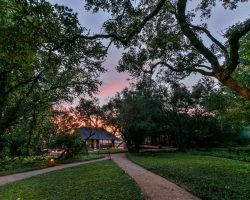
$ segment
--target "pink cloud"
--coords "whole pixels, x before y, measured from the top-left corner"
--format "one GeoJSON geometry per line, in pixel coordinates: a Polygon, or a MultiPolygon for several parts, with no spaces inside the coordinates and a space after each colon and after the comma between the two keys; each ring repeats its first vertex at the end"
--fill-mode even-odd
{"type": "Polygon", "coordinates": [[[118,92],[119,92],[127,86],[128,86],[128,84],[127,77],[117,75],[115,79],[112,77],[113,80],[111,81],[104,82],[103,84],[99,89],[100,92],[99,92],[98,96],[101,102],[102,103],[106,102],[108,98],[113,96],[118,92]]]}

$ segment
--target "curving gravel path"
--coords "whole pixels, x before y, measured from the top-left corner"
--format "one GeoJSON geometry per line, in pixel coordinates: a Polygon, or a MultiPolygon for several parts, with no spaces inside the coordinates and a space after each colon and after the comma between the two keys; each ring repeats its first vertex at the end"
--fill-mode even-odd
{"type": "Polygon", "coordinates": [[[155,174],[139,166],[127,159],[125,154],[112,154],[111,159],[116,163],[130,176],[135,180],[141,189],[143,196],[145,200],[199,200],[199,198],[193,195],[182,188],[171,182],[167,180],[162,177],[155,174]]]}

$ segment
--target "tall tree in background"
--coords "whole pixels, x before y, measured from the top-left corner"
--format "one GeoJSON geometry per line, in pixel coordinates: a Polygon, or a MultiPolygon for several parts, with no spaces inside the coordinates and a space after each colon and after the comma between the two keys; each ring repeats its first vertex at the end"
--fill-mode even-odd
{"type": "Polygon", "coordinates": [[[89,126],[100,127],[103,125],[104,125],[103,118],[103,113],[101,108],[99,104],[99,100],[97,98],[87,99],[81,98],[78,105],[76,107],[77,115],[79,120],[85,124],[85,126],[89,126]]]}
{"type": "MultiPolygon", "coordinates": [[[[207,19],[211,17],[214,7],[220,4],[226,9],[236,9],[239,4],[247,0],[237,0],[233,1],[219,0],[200,0],[192,10],[187,8],[191,1],[183,0],[133,1],[127,0],[117,1],[87,0],[86,9],[96,12],[101,9],[112,14],[112,19],[107,20],[104,24],[103,27],[107,35],[101,35],[104,37],[111,37],[117,46],[122,46],[129,49],[123,55],[118,68],[121,71],[127,71],[136,76],[142,73],[155,73],[164,77],[168,81],[183,78],[193,73],[199,73],[206,76],[214,77],[224,85],[235,91],[241,96],[249,100],[250,98],[250,87],[242,80],[235,78],[235,71],[242,68],[242,64],[246,65],[250,64],[249,56],[240,56],[239,52],[242,44],[242,40],[249,40],[248,34],[250,30],[250,17],[243,22],[234,24],[226,30],[223,41],[219,41],[208,29],[207,19]],[[207,43],[202,39],[206,37],[210,42],[207,43]]],[[[250,55],[248,50],[245,54],[250,55]]]]}
{"type": "Polygon", "coordinates": [[[145,136],[160,133],[164,131],[164,119],[163,121],[165,115],[163,106],[164,106],[161,96],[157,93],[153,83],[150,79],[139,82],[135,85],[130,88],[125,89],[120,93],[119,93],[104,106],[105,113],[107,114],[106,120],[111,120],[110,123],[115,124],[120,127],[121,134],[125,140],[129,150],[131,151],[133,150],[137,152],[139,151],[139,146],[142,142],[145,136]]]}
{"type": "Polygon", "coordinates": [[[78,117],[76,113],[76,109],[72,107],[71,107],[67,109],[63,107],[57,107],[53,112],[52,123],[53,121],[54,128],[53,133],[56,134],[63,134],[67,133],[69,134],[75,132],[81,125],[82,124],[78,117]]]}

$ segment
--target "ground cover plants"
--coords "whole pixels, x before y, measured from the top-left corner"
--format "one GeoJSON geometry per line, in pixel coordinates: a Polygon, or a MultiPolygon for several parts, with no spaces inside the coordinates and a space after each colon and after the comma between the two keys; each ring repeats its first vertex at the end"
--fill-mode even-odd
{"type": "Polygon", "coordinates": [[[55,162],[51,162],[52,157],[48,155],[44,156],[29,156],[23,157],[11,156],[13,157],[7,156],[1,158],[0,163],[0,176],[22,172],[45,168],[53,166],[59,164],[74,162],[77,162],[86,160],[95,159],[101,157],[100,155],[92,154],[77,154],[72,157],[68,159],[65,159],[61,158],[56,160],[55,162]]]}

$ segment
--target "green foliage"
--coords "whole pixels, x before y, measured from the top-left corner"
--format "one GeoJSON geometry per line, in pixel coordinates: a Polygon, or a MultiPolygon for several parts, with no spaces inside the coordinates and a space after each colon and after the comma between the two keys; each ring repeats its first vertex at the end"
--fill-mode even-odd
{"type": "MultiPolygon", "coordinates": [[[[70,9],[66,7],[57,5],[52,5],[48,2],[44,0],[40,1],[26,0],[22,1],[4,1],[1,4],[1,19],[6,23],[1,23],[0,30],[0,94],[0,138],[4,134],[11,132],[14,126],[18,124],[26,124],[30,120],[34,121],[39,116],[49,119],[50,115],[43,115],[51,109],[54,104],[72,100],[75,96],[88,94],[90,95],[95,92],[100,84],[98,77],[105,70],[101,65],[105,53],[104,48],[100,41],[96,40],[88,40],[78,36],[88,34],[86,29],[80,26],[76,14],[70,9]]],[[[38,128],[36,125],[42,122],[37,120],[32,129],[38,128]]]]}
{"type": "Polygon", "coordinates": [[[53,125],[49,118],[50,116],[50,110],[46,110],[42,112],[37,112],[33,115],[33,119],[31,118],[27,121],[29,122],[25,124],[26,120],[21,120],[22,123],[15,124],[9,132],[8,134],[4,134],[2,138],[3,149],[2,154],[16,156],[32,155],[36,152],[46,148],[51,138],[51,135],[53,131],[53,125]]]}
{"type": "Polygon", "coordinates": [[[132,151],[132,145],[135,151],[139,151],[139,146],[143,140],[145,136],[154,134],[161,133],[164,129],[163,119],[165,115],[164,111],[163,106],[162,96],[158,95],[154,87],[153,82],[147,81],[142,81],[128,89],[126,89],[119,93],[112,99],[111,99],[107,105],[104,105],[104,112],[106,112],[107,120],[110,120],[118,125],[119,125],[122,135],[125,139],[127,143],[129,150],[132,151]],[[111,113],[112,119],[110,116],[111,113]]]}
{"type": "Polygon", "coordinates": [[[206,115],[206,110],[204,110],[203,106],[204,97],[210,94],[204,94],[207,88],[201,81],[198,84],[194,86],[192,90],[190,90],[184,85],[175,83],[171,85],[169,89],[165,89],[165,101],[167,112],[167,117],[165,122],[167,125],[167,131],[171,134],[172,140],[172,145],[177,146],[180,150],[184,150],[186,147],[203,145],[207,144],[203,142],[210,143],[209,138],[213,134],[217,134],[216,126],[216,122],[213,116],[209,115],[210,114],[206,115]]]}
{"type": "Polygon", "coordinates": [[[50,166],[49,161],[49,156],[31,156],[21,157],[5,156],[1,158],[0,165],[1,166],[0,171],[0,176],[22,172],[29,171],[37,169],[45,168],[50,166]]]}
{"type": "Polygon", "coordinates": [[[247,124],[250,122],[249,111],[249,101],[239,97],[227,89],[223,87],[221,87],[216,90],[214,90],[206,100],[206,101],[205,105],[208,110],[216,112],[221,118],[220,120],[224,122],[229,121],[240,124],[247,124]],[[234,114],[237,113],[237,115],[234,114]]]}
{"type": "Polygon", "coordinates": [[[33,199],[40,200],[45,199],[62,200],[66,200],[70,199],[79,200],[99,199],[106,200],[141,200],[142,198],[138,187],[127,174],[111,161],[104,161],[102,162],[87,164],[72,168],[49,173],[11,184],[0,187],[0,199],[33,199]]]}
{"type": "Polygon", "coordinates": [[[5,135],[4,140],[4,145],[5,149],[4,153],[7,154],[18,156],[20,156],[24,155],[24,150],[25,152],[24,146],[25,148],[26,139],[27,135],[24,132],[20,131],[20,132],[8,134],[9,135],[5,135]]]}
{"type": "Polygon", "coordinates": [[[247,103],[243,103],[244,99],[232,95],[229,91],[222,87],[221,88],[215,87],[213,81],[206,78],[201,80],[190,90],[186,86],[179,84],[173,84],[165,93],[168,117],[166,122],[169,131],[173,137],[173,144],[180,149],[184,149],[187,147],[205,147],[242,144],[243,140],[242,130],[244,125],[249,124],[248,116],[247,103]],[[234,115],[237,111],[238,115],[234,115]]]}
{"type": "Polygon", "coordinates": [[[83,149],[83,144],[82,139],[79,132],[74,132],[76,133],[63,133],[56,135],[55,136],[54,141],[52,145],[52,147],[60,149],[64,149],[66,152],[66,158],[70,157],[82,151],[83,149]]]}
{"type": "Polygon", "coordinates": [[[220,42],[209,30],[209,20],[215,7],[220,4],[226,9],[237,10],[239,4],[248,1],[244,0],[226,1],[207,0],[199,1],[196,3],[185,0],[167,1],[163,0],[153,1],[137,1],[136,3],[125,0],[119,1],[108,0],[104,1],[100,0],[87,0],[86,9],[95,12],[100,10],[111,13],[113,20],[108,20],[104,22],[103,29],[112,39],[117,46],[124,46],[127,50],[123,54],[117,70],[129,72],[133,77],[142,77],[145,73],[150,74],[154,77],[156,75],[168,82],[179,80],[193,74],[199,73],[205,76],[211,76],[249,100],[250,98],[250,91],[248,85],[244,85],[244,79],[235,79],[234,72],[241,68],[241,58],[246,58],[246,56],[240,55],[242,51],[246,55],[250,64],[248,46],[249,48],[249,17],[241,23],[237,22],[227,29],[220,42]]]}
{"type": "Polygon", "coordinates": [[[202,199],[220,200],[223,199],[232,200],[236,199],[247,200],[250,198],[250,193],[249,189],[250,179],[249,172],[250,166],[250,162],[244,162],[222,158],[208,156],[194,155],[190,153],[160,153],[158,154],[154,153],[150,154],[130,155],[129,158],[133,161],[141,165],[147,169],[184,187],[198,196],[202,199]]]}
{"type": "Polygon", "coordinates": [[[242,38],[240,42],[241,42],[240,51],[240,53],[243,58],[248,59],[250,58],[250,35],[249,33],[247,34],[242,38]]]}
{"type": "Polygon", "coordinates": [[[92,154],[85,155],[87,154],[77,154],[67,159],[61,158],[57,159],[55,163],[51,163],[50,161],[51,157],[50,155],[43,155],[37,156],[39,155],[31,156],[23,156],[19,157],[11,156],[5,156],[1,158],[0,165],[1,166],[0,171],[0,176],[2,176],[12,174],[40,169],[41,169],[53,166],[58,164],[62,164],[69,163],[85,161],[99,158],[102,156],[98,155],[92,154]]]}
{"type": "Polygon", "coordinates": [[[242,133],[243,126],[249,124],[247,107],[248,103],[244,104],[239,97],[229,98],[231,94],[221,88],[216,88],[214,82],[210,79],[204,78],[190,89],[182,84],[173,83],[167,87],[156,84],[147,80],[139,81],[133,88],[125,90],[110,101],[103,109],[107,120],[112,124],[116,124],[120,127],[122,135],[126,139],[128,146],[137,144],[137,148],[142,142],[145,136],[157,134],[166,133],[171,136],[171,145],[176,146],[180,150],[193,147],[209,147],[235,145],[241,145],[250,140],[245,140],[242,133]],[[229,105],[235,105],[232,109],[229,105]],[[238,116],[234,115],[237,110],[238,116]]]}
{"type": "Polygon", "coordinates": [[[81,98],[79,104],[78,106],[77,104],[76,111],[79,113],[78,118],[87,126],[93,126],[97,127],[100,126],[100,118],[104,117],[103,116],[103,113],[101,108],[99,105],[99,101],[97,98],[87,99],[81,98]]]}

